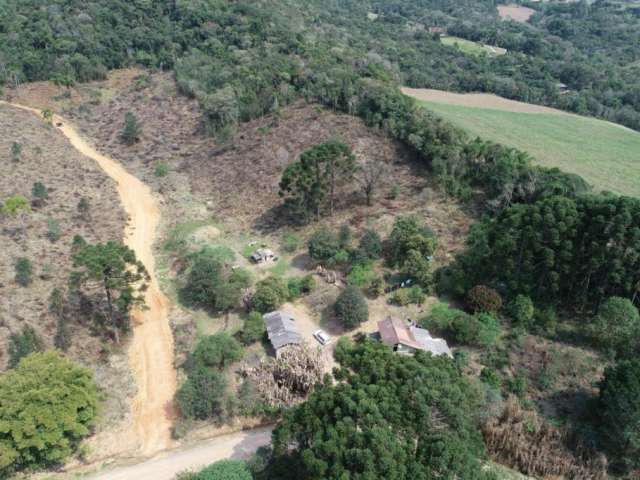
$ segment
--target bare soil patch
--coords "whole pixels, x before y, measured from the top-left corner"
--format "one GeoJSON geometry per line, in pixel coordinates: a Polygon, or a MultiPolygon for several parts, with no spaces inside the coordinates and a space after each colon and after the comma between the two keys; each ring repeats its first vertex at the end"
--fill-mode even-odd
{"type": "Polygon", "coordinates": [[[517,22],[526,23],[529,19],[536,11],[533,9],[521,5],[513,4],[507,5],[498,5],[497,7],[499,15],[503,20],[513,20],[517,22]]]}
{"type": "Polygon", "coordinates": [[[404,94],[417,99],[417,100],[481,108],[488,108],[507,111],[525,113],[542,113],[564,115],[571,115],[573,114],[549,107],[521,102],[500,97],[496,95],[483,93],[457,93],[446,91],[431,89],[417,89],[406,87],[401,89],[404,94]]]}

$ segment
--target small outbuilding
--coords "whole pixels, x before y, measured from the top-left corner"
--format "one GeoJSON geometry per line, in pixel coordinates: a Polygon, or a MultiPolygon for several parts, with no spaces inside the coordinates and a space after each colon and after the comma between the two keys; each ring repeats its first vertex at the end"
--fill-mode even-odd
{"type": "Polygon", "coordinates": [[[275,260],[276,256],[272,250],[264,248],[260,248],[253,253],[250,258],[254,263],[263,263],[271,260],[275,260]]]}
{"type": "Polygon", "coordinates": [[[412,322],[407,322],[397,318],[389,316],[383,320],[378,322],[379,335],[380,341],[392,348],[394,352],[402,354],[412,354],[419,350],[427,351],[435,355],[446,355],[452,358],[452,354],[445,340],[432,337],[428,330],[418,327],[412,322]]]}
{"type": "Polygon", "coordinates": [[[281,351],[287,347],[293,345],[298,345],[302,343],[302,338],[298,331],[294,318],[288,313],[280,311],[275,311],[263,315],[268,337],[278,357],[281,351]]]}

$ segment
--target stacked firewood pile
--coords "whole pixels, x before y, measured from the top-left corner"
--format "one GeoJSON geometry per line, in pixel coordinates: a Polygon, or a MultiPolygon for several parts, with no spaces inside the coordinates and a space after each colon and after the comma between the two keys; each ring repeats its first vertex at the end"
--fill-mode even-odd
{"type": "Polygon", "coordinates": [[[315,385],[322,381],[323,371],[323,359],[320,349],[303,344],[291,346],[280,352],[279,357],[275,359],[271,358],[264,360],[256,367],[251,368],[246,366],[242,368],[242,373],[251,379],[264,402],[275,407],[285,407],[303,401],[315,385]]]}
{"type": "Polygon", "coordinates": [[[568,448],[570,441],[568,433],[565,429],[559,429],[540,419],[536,412],[524,410],[515,397],[511,397],[506,403],[502,416],[488,420],[483,429],[486,445],[492,457],[499,462],[510,466],[528,475],[533,475],[546,478],[550,477],[577,480],[603,480],[607,478],[606,473],[607,460],[601,455],[596,455],[581,448],[575,448],[576,453],[568,448]]]}

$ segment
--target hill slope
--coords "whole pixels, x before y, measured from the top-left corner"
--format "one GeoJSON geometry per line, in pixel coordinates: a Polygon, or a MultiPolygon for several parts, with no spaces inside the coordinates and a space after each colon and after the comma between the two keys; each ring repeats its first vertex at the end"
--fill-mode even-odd
{"type": "Polygon", "coordinates": [[[421,95],[419,90],[404,90],[408,94],[417,97],[425,107],[464,129],[472,135],[523,150],[531,154],[541,166],[558,168],[581,175],[598,190],[609,190],[622,194],[640,196],[640,134],[617,125],[592,118],[577,116],[542,107],[511,102],[497,97],[452,94],[449,98],[446,92],[428,91],[427,95],[421,95]]]}

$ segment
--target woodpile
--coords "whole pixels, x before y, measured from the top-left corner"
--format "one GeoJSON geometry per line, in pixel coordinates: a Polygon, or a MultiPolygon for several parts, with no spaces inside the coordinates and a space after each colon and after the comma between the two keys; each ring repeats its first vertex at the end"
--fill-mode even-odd
{"type": "Polygon", "coordinates": [[[582,448],[577,448],[575,453],[567,447],[570,440],[567,430],[557,428],[540,419],[536,412],[523,410],[515,396],[507,400],[502,416],[487,421],[483,429],[484,438],[489,452],[494,459],[523,473],[546,478],[550,477],[577,480],[606,480],[607,461],[604,456],[589,452],[582,448]]]}
{"type": "Polygon", "coordinates": [[[278,358],[264,359],[256,368],[243,367],[242,373],[251,379],[264,402],[275,407],[287,407],[303,401],[317,383],[322,382],[323,370],[323,360],[321,350],[317,348],[312,348],[305,344],[300,345],[293,345],[281,351],[278,358]]]}

